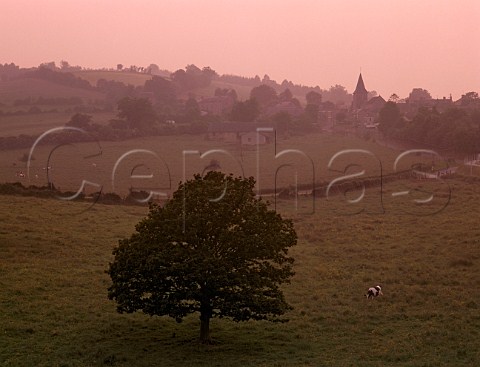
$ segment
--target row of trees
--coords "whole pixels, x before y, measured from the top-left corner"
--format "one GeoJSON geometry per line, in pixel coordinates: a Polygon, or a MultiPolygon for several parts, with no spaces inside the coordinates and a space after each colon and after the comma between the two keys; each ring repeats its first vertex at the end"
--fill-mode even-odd
{"type": "Polygon", "coordinates": [[[452,108],[442,113],[438,112],[435,108],[420,108],[414,117],[411,121],[406,121],[403,117],[396,103],[389,101],[385,105],[379,114],[379,129],[385,136],[396,139],[401,139],[437,149],[451,150],[463,153],[475,153],[480,151],[480,109],[469,110],[456,108],[452,108]]]}
{"type": "MultiPolygon", "coordinates": [[[[246,86],[253,88],[257,87],[263,84],[272,87],[278,94],[287,89],[295,95],[301,96],[305,96],[310,92],[314,92],[323,95],[325,101],[331,101],[335,104],[350,104],[352,99],[352,94],[348,93],[345,87],[338,84],[330,87],[329,89],[322,89],[318,86],[310,87],[293,83],[292,81],[284,80],[280,83],[278,83],[267,75],[261,78],[258,75],[252,78],[233,75],[226,75],[218,76],[217,80],[226,82],[227,83],[236,84],[246,86]]],[[[376,91],[372,93],[376,95],[376,91]]]]}

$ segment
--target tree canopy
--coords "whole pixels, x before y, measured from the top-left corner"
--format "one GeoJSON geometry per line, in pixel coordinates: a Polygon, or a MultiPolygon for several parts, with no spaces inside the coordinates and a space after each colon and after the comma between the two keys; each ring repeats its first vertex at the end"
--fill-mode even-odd
{"type": "Polygon", "coordinates": [[[252,122],[257,118],[260,113],[260,108],[258,103],[255,98],[251,98],[245,101],[239,101],[235,103],[232,109],[230,117],[232,121],[241,122],[252,122]]]}
{"type": "Polygon", "coordinates": [[[409,102],[414,103],[419,101],[423,101],[432,99],[431,95],[430,94],[427,90],[420,88],[413,88],[408,97],[409,102]]]}
{"type": "Polygon", "coordinates": [[[171,199],[162,207],[151,203],[148,216],[137,224],[135,233],[129,238],[121,240],[113,253],[115,257],[108,270],[112,283],[108,290],[109,298],[117,301],[117,310],[122,313],[140,311],[150,315],[165,315],[174,318],[179,322],[190,313],[200,313],[200,340],[205,343],[210,341],[209,322],[212,317],[226,317],[235,321],[258,320],[285,321],[281,316],[290,309],[279,286],[288,281],[292,275],[293,258],[288,256],[288,249],[296,244],[297,238],[292,221],[284,219],[273,210],[269,210],[265,202],[255,197],[253,178],[235,178],[216,171],[210,171],[204,176],[196,175],[193,179],[181,184],[171,199]]]}
{"type": "Polygon", "coordinates": [[[260,106],[264,107],[277,101],[278,95],[277,97],[277,92],[272,87],[268,85],[263,84],[261,85],[253,88],[250,93],[250,99],[256,99],[260,106]]]}
{"type": "Polygon", "coordinates": [[[401,114],[399,109],[396,103],[389,100],[382,108],[379,113],[378,119],[380,131],[385,134],[388,135],[393,131],[398,128],[401,123],[401,114]]]}
{"type": "Polygon", "coordinates": [[[150,101],[146,99],[142,98],[133,98],[125,97],[118,102],[118,111],[119,109],[118,117],[125,119],[129,125],[130,128],[145,131],[152,127],[156,120],[156,114],[154,110],[150,101]]]}

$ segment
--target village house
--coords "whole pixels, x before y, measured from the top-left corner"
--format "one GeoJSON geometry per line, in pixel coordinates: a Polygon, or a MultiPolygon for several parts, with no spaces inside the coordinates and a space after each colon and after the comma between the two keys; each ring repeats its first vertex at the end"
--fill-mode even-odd
{"type": "Polygon", "coordinates": [[[220,116],[229,113],[234,105],[235,101],[231,96],[214,96],[216,97],[205,98],[201,99],[198,103],[200,111],[201,111],[202,115],[216,115],[220,116]]]}
{"type": "Polygon", "coordinates": [[[298,105],[291,101],[283,101],[267,108],[265,112],[265,116],[272,116],[278,114],[276,113],[284,112],[289,114],[290,116],[294,117],[298,117],[303,114],[303,109],[298,105]]]}
{"type": "Polygon", "coordinates": [[[255,145],[259,144],[261,145],[269,143],[273,140],[274,132],[264,131],[257,131],[257,129],[272,129],[275,127],[271,124],[267,123],[239,122],[213,122],[209,124],[206,137],[207,140],[219,141],[229,143],[235,143],[245,145],[255,145]]]}

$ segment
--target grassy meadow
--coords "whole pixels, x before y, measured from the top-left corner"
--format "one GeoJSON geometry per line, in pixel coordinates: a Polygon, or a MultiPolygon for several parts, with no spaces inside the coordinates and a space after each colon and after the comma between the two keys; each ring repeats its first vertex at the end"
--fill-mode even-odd
{"type": "MultiPolygon", "coordinates": [[[[52,128],[63,126],[68,122],[75,113],[73,112],[65,112],[64,110],[57,112],[50,112],[38,114],[16,115],[0,116],[0,136],[18,136],[22,134],[29,135],[40,135],[52,128]]],[[[91,114],[93,117],[93,121],[101,125],[107,125],[111,119],[116,118],[116,113],[112,112],[96,112],[91,114]]]]}
{"type": "MultiPolygon", "coordinates": [[[[25,184],[45,185],[47,181],[45,168],[50,155],[51,179],[55,186],[65,191],[77,191],[84,179],[102,186],[104,192],[114,191],[122,195],[127,194],[130,187],[150,189],[158,188],[162,192],[168,194],[177,187],[179,181],[192,176],[195,172],[202,172],[212,159],[216,159],[224,172],[231,172],[237,175],[256,176],[258,189],[268,189],[305,184],[311,188],[313,180],[317,182],[330,181],[343,175],[348,166],[347,174],[357,173],[364,169],[364,177],[377,176],[382,172],[387,174],[393,172],[393,163],[400,152],[377,145],[371,140],[325,134],[311,134],[306,136],[278,137],[276,146],[272,144],[262,145],[258,151],[255,146],[249,147],[208,140],[202,135],[166,136],[148,137],[119,142],[85,143],[58,147],[46,146],[38,146],[33,153],[30,181],[26,178],[20,179],[25,184]],[[349,149],[359,149],[369,151],[374,155],[363,153],[350,153],[337,157],[329,169],[329,161],[338,153],[349,149]],[[153,175],[153,178],[129,178],[133,175],[142,176],[153,175]],[[145,149],[152,153],[137,152],[145,149]]],[[[0,151],[0,182],[12,182],[20,180],[16,175],[18,171],[26,171],[27,164],[18,159],[29,153],[30,149],[0,151]]],[[[424,158],[410,155],[400,162],[398,170],[408,168],[413,161],[418,162],[424,158]]],[[[87,192],[98,191],[98,187],[91,186],[86,188],[87,192]]]]}
{"type": "Polygon", "coordinates": [[[24,99],[28,97],[36,98],[40,97],[47,98],[65,97],[63,98],[74,97],[79,97],[85,100],[91,100],[104,99],[104,95],[100,92],[66,86],[45,80],[32,78],[22,78],[0,82],[0,102],[10,104],[19,99],[24,99]]]}
{"type": "Polygon", "coordinates": [[[283,324],[260,322],[237,323],[214,319],[211,324],[215,345],[203,346],[196,343],[199,330],[198,315],[192,315],[179,325],[167,317],[149,317],[142,314],[116,314],[114,302],[107,300],[108,276],[104,272],[112,258],[111,251],[119,239],[132,233],[140,217],[146,214],[146,208],[97,205],[89,209],[89,204],[0,195],[0,366],[335,366],[474,366],[480,363],[480,230],[476,216],[480,194],[480,182],[449,179],[445,185],[431,188],[417,182],[400,181],[383,188],[384,210],[378,211],[379,189],[368,190],[362,203],[347,204],[341,194],[327,199],[317,199],[314,214],[301,211],[311,206],[311,197],[302,197],[296,203],[287,200],[277,203],[278,210],[285,216],[293,219],[299,236],[298,245],[292,249],[296,274],[284,290],[287,299],[295,308],[288,315],[290,322],[283,324]],[[447,206],[441,212],[433,203],[415,204],[391,195],[401,187],[414,185],[420,190],[435,192],[440,202],[445,203],[451,189],[451,196],[447,206]],[[365,300],[365,288],[381,283],[385,296],[372,300],[365,300]],[[358,208],[366,208],[362,213],[351,215],[358,208]]]}
{"type": "Polygon", "coordinates": [[[113,71],[83,70],[81,71],[75,71],[71,73],[76,76],[86,80],[93,86],[95,86],[98,80],[103,79],[110,81],[112,80],[126,84],[130,84],[136,86],[143,86],[146,80],[150,80],[152,77],[152,75],[140,73],[121,71],[123,72],[113,71]]]}

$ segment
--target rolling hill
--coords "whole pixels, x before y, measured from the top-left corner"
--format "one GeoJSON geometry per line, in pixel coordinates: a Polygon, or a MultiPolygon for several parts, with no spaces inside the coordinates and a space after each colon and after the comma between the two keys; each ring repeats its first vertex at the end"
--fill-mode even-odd
{"type": "Polygon", "coordinates": [[[102,93],[85,89],[69,87],[42,79],[30,78],[20,78],[6,81],[0,81],[0,102],[4,104],[10,104],[19,99],[24,99],[29,97],[36,98],[40,97],[47,98],[51,98],[62,97],[66,98],[71,97],[79,97],[85,100],[89,100],[104,99],[105,97],[102,93]]]}

